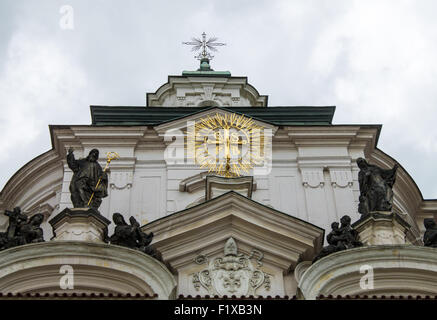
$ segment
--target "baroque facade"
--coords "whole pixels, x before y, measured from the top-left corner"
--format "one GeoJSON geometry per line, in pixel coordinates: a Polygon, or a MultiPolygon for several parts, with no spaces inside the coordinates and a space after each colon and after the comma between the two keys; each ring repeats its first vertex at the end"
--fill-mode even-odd
{"type": "MultiPolygon", "coordinates": [[[[50,125],[52,148],[23,166],[8,182],[0,194],[0,211],[11,213],[12,208],[19,207],[27,219],[41,213],[43,220],[39,227],[45,241],[29,241],[4,248],[0,253],[0,290],[1,294],[34,293],[142,294],[154,299],[174,299],[180,296],[284,296],[311,299],[331,295],[437,295],[437,249],[423,244],[424,220],[437,214],[437,200],[425,200],[412,178],[401,166],[397,169],[390,210],[361,214],[362,203],[357,159],[364,158],[370,164],[386,169],[393,168],[398,162],[377,148],[381,125],[331,124],[336,107],[269,107],[267,96],[259,94],[245,77],[233,77],[230,73],[199,69],[195,71],[184,71],[181,76],[169,76],[166,84],[146,96],[146,106],[90,106],[92,123],[88,125],[50,125]],[[98,161],[105,168],[106,153],[117,152],[117,158],[110,162],[105,183],[107,190],[97,211],[73,207],[71,183],[77,178],[66,156],[74,153],[77,159],[88,157],[93,149],[99,150],[98,161]],[[345,215],[349,216],[361,246],[330,250],[325,236],[330,233],[333,222],[340,221],[345,215]],[[230,153],[243,154],[243,146],[258,140],[260,148],[254,163],[236,162],[242,168],[230,167],[230,153]],[[240,122],[239,130],[250,125],[247,136],[221,136],[231,121],[240,122]],[[134,239],[132,245],[110,236],[124,233],[153,238],[150,246],[134,239]],[[189,144],[190,131],[203,130],[221,132],[189,144]],[[363,266],[371,268],[375,286],[362,286],[363,266]],[[64,288],[59,284],[64,273],[73,272],[74,285],[64,288]],[[218,150],[217,157],[195,160],[212,148],[218,150]],[[248,136],[258,129],[261,136],[248,136]],[[316,259],[322,251],[330,254],[316,259]]],[[[6,238],[11,232],[11,217],[2,214],[0,220],[6,238]]]]}

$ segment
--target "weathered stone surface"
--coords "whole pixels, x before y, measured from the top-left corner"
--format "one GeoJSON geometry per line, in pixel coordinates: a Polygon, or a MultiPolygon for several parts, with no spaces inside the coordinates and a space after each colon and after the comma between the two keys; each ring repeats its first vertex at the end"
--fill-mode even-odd
{"type": "Polygon", "coordinates": [[[360,240],[365,245],[388,245],[412,243],[414,242],[414,237],[410,231],[410,226],[399,214],[388,211],[385,212],[381,211],[371,212],[360,219],[353,224],[354,229],[358,231],[360,240]]]}
{"type": "Polygon", "coordinates": [[[410,295],[433,296],[437,295],[437,288],[435,284],[437,280],[437,256],[434,248],[409,245],[381,245],[379,246],[364,246],[334,253],[312,265],[304,273],[300,278],[298,291],[301,298],[312,300],[321,295],[326,296],[366,295],[371,296],[406,296],[410,295]]]}
{"type": "Polygon", "coordinates": [[[148,294],[153,297],[157,293],[157,299],[175,299],[176,280],[164,264],[136,250],[104,243],[79,241],[49,241],[42,243],[34,243],[5,250],[0,252],[0,293],[19,293],[28,292],[68,294],[93,293],[97,294],[102,293],[141,295],[148,294]],[[73,281],[68,288],[60,286],[68,283],[61,281],[63,276],[67,276],[66,272],[60,272],[63,266],[68,266],[73,273],[73,281]]]}
{"type": "Polygon", "coordinates": [[[107,227],[111,222],[103,216],[96,210],[91,208],[73,208],[75,209],[66,208],[53,218],[49,222],[53,229],[53,233],[54,235],[53,240],[71,240],[80,241],[103,242],[108,242],[108,232],[107,227]]]}

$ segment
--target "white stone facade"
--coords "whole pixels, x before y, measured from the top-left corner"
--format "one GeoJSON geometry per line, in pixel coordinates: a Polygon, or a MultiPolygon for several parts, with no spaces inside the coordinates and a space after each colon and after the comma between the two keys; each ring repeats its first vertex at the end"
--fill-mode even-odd
{"type": "MultiPolygon", "coordinates": [[[[110,220],[113,212],[121,212],[125,217],[134,216],[142,225],[183,209],[205,196],[205,189],[201,188],[188,192],[180,190],[181,181],[206,171],[193,164],[178,163],[168,164],[164,157],[167,146],[172,142],[164,141],[164,135],[149,127],[110,127],[72,126],[59,128],[51,127],[56,148],[48,153],[56,160],[49,166],[37,160],[27,165],[26,171],[34,170],[37,177],[48,171],[41,184],[32,184],[33,176],[23,177],[19,194],[8,192],[13,183],[8,184],[2,194],[11,198],[3,197],[4,209],[18,204],[26,212],[38,211],[43,205],[53,209],[45,214],[52,217],[65,208],[72,207],[70,198],[69,185],[72,174],[65,161],[65,152],[70,146],[74,147],[77,159],[87,154],[93,148],[98,148],[103,156],[108,151],[117,151],[121,158],[112,162],[109,177],[109,196],[104,199],[99,211],[110,220]]],[[[253,200],[321,227],[329,232],[331,221],[337,221],[345,214],[350,215],[353,221],[360,217],[357,211],[359,188],[357,178],[358,170],[355,161],[358,157],[383,157],[387,166],[394,165],[393,161],[378,150],[374,151],[374,145],[378,130],[371,126],[328,126],[324,127],[284,127],[277,131],[273,137],[272,171],[269,175],[253,177],[257,187],[252,196],[253,200]]],[[[422,212],[418,209],[423,200],[417,197],[417,189],[408,174],[401,168],[398,172],[398,180],[395,186],[394,209],[404,215],[413,228],[416,237],[420,238],[419,226],[422,212]]],[[[51,238],[51,228],[47,227],[43,230],[51,238]]]]}
{"type": "MultiPolygon", "coordinates": [[[[381,126],[367,125],[315,125],[277,126],[257,120],[260,125],[271,130],[271,171],[265,175],[248,174],[254,178],[239,191],[227,193],[206,190],[206,171],[176,152],[169,161],[168,152],[175,146],[184,146],[180,136],[187,128],[187,123],[220,111],[212,109],[156,126],[107,126],[73,125],[49,127],[54,148],[29,162],[12,177],[0,194],[0,211],[18,206],[29,215],[41,212],[46,218],[42,226],[47,242],[53,235],[49,220],[66,208],[72,208],[69,189],[72,173],[66,162],[66,151],[73,147],[76,158],[85,157],[92,148],[99,148],[103,168],[106,153],[114,151],[121,156],[110,165],[108,197],[104,198],[99,211],[106,218],[112,221],[112,213],[119,212],[127,219],[133,215],[146,232],[155,232],[154,243],[171,266],[171,273],[162,264],[164,283],[150,289],[148,284],[134,292],[159,292],[161,298],[170,298],[177,294],[220,294],[227,293],[292,296],[301,290],[302,297],[313,299],[319,294],[357,292],[353,290],[316,289],[318,276],[322,277],[324,270],[320,265],[328,264],[331,258],[325,258],[310,267],[308,262],[323,245],[323,228],[328,234],[332,222],[348,214],[355,222],[360,216],[357,210],[359,192],[357,158],[364,157],[371,163],[387,168],[393,167],[396,161],[375,147],[381,126]],[[222,273],[225,268],[217,267],[211,261],[242,262],[238,274],[222,273]],[[223,283],[214,278],[209,280],[217,284],[209,288],[202,276],[205,269],[215,276],[220,272],[232,285],[225,287],[223,283]],[[230,254],[223,251],[229,241],[234,241],[239,250],[230,254]]],[[[226,106],[267,107],[267,97],[261,95],[242,77],[169,77],[169,81],[147,97],[147,107],[226,106]]],[[[400,166],[394,190],[394,210],[411,226],[407,235],[395,229],[393,245],[403,244],[402,235],[412,244],[420,245],[423,232],[423,218],[437,216],[437,201],[423,199],[415,183],[406,171],[400,166]]],[[[61,247],[77,239],[75,246],[92,246],[111,251],[107,244],[92,242],[102,236],[96,232],[100,227],[86,228],[87,221],[82,219],[77,235],[71,232],[72,224],[59,226],[64,236],[46,246],[55,254],[62,252],[61,247]]],[[[154,264],[146,259],[144,271],[130,270],[138,277],[143,277],[154,264]]],[[[379,236],[378,227],[371,226],[366,239],[379,236]]],[[[346,264],[348,253],[336,253],[332,258],[339,259],[346,264]]],[[[424,250],[402,249],[409,254],[423,256],[424,250]]],[[[369,256],[378,248],[353,250],[355,255],[362,251],[369,256]]],[[[0,222],[5,229],[8,220],[1,214],[0,222]]],[[[77,249],[77,261],[87,249],[77,249]]],[[[126,257],[130,251],[118,251],[114,253],[126,257]]],[[[40,267],[44,262],[35,257],[34,263],[40,267]]],[[[104,258],[98,256],[96,261],[104,264],[104,258]]],[[[369,240],[367,244],[386,244],[369,240]]],[[[113,233],[114,225],[110,224],[109,234],[113,233]]],[[[22,261],[23,268],[28,268],[28,262],[22,261]]],[[[430,267],[434,273],[435,266],[433,261],[430,267]]],[[[42,244],[33,246],[40,251],[42,244]]],[[[93,265],[88,259],[85,264],[93,265]]]]}
{"type": "Polygon", "coordinates": [[[210,77],[206,76],[198,77],[169,76],[167,83],[163,85],[154,93],[147,93],[146,106],[183,107],[210,106],[246,106],[263,107],[267,106],[267,96],[260,95],[256,89],[251,85],[247,83],[247,77],[210,77]]]}

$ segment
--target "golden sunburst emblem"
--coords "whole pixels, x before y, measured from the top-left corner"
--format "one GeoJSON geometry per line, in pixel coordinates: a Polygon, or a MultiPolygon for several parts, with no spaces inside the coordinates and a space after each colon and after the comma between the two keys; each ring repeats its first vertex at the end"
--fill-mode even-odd
{"type": "Polygon", "coordinates": [[[191,137],[195,141],[190,141],[194,146],[194,158],[201,168],[208,168],[209,172],[213,172],[226,177],[236,177],[248,172],[256,165],[262,163],[264,159],[263,150],[263,137],[262,133],[263,127],[257,124],[254,120],[243,115],[233,114],[217,114],[213,116],[209,116],[196,121],[191,137]]]}

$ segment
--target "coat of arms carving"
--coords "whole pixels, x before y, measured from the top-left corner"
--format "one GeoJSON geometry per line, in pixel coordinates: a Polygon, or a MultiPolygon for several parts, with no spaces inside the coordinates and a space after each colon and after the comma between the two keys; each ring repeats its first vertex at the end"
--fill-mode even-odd
{"type": "Polygon", "coordinates": [[[224,255],[216,258],[209,262],[205,259],[196,259],[196,261],[207,262],[209,267],[193,275],[193,282],[194,286],[198,291],[201,286],[208,290],[209,294],[222,296],[226,295],[230,296],[255,295],[258,288],[264,285],[268,291],[270,288],[270,276],[258,269],[262,265],[261,261],[263,256],[261,252],[254,250],[250,256],[246,256],[242,253],[238,254],[238,248],[235,241],[231,236],[227,241],[224,248],[224,255]],[[258,254],[257,267],[252,264],[251,259],[258,254]]]}

